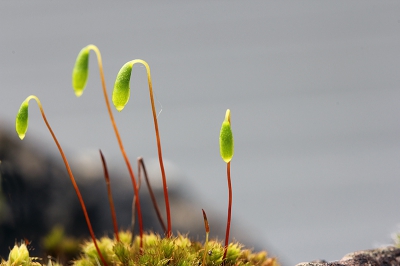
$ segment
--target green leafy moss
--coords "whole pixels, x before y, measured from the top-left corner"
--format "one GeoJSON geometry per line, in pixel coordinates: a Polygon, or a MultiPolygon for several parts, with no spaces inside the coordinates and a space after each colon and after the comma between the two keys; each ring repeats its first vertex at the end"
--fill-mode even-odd
{"type": "Polygon", "coordinates": [[[11,251],[10,250],[9,256],[7,261],[3,260],[0,264],[2,266],[28,266],[41,265],[37,260],[36,262],[37,258],[32,258],[29,256],[29,252],[27,247],[24,243],[20,245],[15,245],[11,251]]]}
{"type": "MultiPolygon", "coordinates": [[[[187,236],[181,235],[169,238],[164,238],[152,233],[143,234],[143,249],[141,250],[139,244],[139,237],[135,237],[132,242],[132,235],[128,232],[120,232],[120,242],[106,237],[101,238],[98,242],[101,252],[105,259],[108,265],[121,266],[147,265],[152,266],[160,265],[177,266],[201,266],[203,261],[204,247],[200,242],[190,240],[187,236]]],[[[248,249],[244,249],[242,245],[238,243],[231,243],[228,247],[227,256],[224,265],[229,266],[238,265],[236,266],[246,265],[279,266],[275,258],[268,258],[266,252],[254,253],[248,249]]],[[[29,257],[29,251],[25,244],[15,245],[11,251],[7,261],[2,260],[0,266],[35,266],[44,265],[40,259],[29,257]]],[[[71,263],[77,266],[93,266],[102,265],[92,241],[87,241],[81,245],[81,253],[77,259],[71,263]]],[[[220,242],[211,239],[208,244],[208,251],[206,255],[206,266],[222,265],[223,261],[224,245],[220,242]]],[[[61,265],[48,259],[47,266],[56,266],[61,265]]]]}
{"type": "MultiPolygon", "coordinates": [[[[201,265],[204,252],[204,247],[200,242],[192,241],[186,236],[180,235],[170,238],[163,238],[158,235],[151,233],[143,235],[143,250],[139,249],[139,237],[135,237],[133,243],[125,242],[117,242],[108,238],[103,238],[98,241],[102,253],[109,265],[159,265],[180,266],[193,265],[197,266],[201,265]]],[[[242,245],[238,243],[231,243],[228,248],[227,255],[225,262],[225,266],[242,265],[259,265],[278,266],[276,259],[268,258],[266,252],[257,253],[253,253],[248,249],[244,249],[242,245]]],[[[217,241],[209,241],[208,246],[208,254],[206,254],[206,266],[217,265],[221,265],[223,261],[223,257],[224,249],[223,244],[217,241]]],[[[83,252],[78,260],[74,261],[74,265],[98,265],[99,259],[92,242],[86,242],[82,248],[83,252]]],[[[120,234],[130,235],[127,231],[120,234]]]]}

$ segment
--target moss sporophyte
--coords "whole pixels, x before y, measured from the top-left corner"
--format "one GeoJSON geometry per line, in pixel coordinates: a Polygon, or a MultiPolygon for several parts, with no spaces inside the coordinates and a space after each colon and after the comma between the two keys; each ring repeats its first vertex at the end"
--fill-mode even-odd
{"type": "Polygon", "coordinates": [[[231,128],[230,117],[230,111],[229,108],[226,112],[225,118],[221,126],[219,142],[220,146],[220,153],[222,158],[227,164],[227,172],[228,190],[229,194],[228,203],[228,211],[226,231],[225,242],[225,249],[223,259],[225,259],[227,255],[228,246],[229,240],[230,228],[231,218],[232,196],[232,191],[230,173],[230,162],[233,156],[234,152],[234,141],[232,132],[231,128]]]}
{"type": "MultiPolygon", "coordinates": [[[[227,174],[229,198],[225,240],[224,245],[217,241],[207,239],[210,229],[207,218],[206,212],[202,209],[204,222],[206,238],[204,245],[199,242],[193,241],[186,236],[181,235],[173,236],[172,229],[167,184],[162,155],[161,143],[155,106],[149,65],[144,60],[138,59],[130,61],[123,65],[116,78],[112,95],[113,104],[118,111],[122,110],[128,102],[130,97],[130,89],[129,84],[133,65],[137,63],[144,65],[147,73],[149,92],[154,124],[159,162],[162,178],[166,208],[167,226],[165,225],[150,185],[143,159],[138,158],[138,178],[143,173],[159,220],[164,232],[164,237],[151,233],[144,233],[139,195],[138,184],[123,145],[111,108],[106,88],[100,51],[95,45],[88,45],[81,50],[76,60],[72,75],[72,86],[77,98],[82,95],[88,81],[89,67],[89,54],[92,49],[96,53],[100,74],[104,98],[114,132],[131,179],[134,192],[132,224],[136,218],[133,212],[137,212],[139,228],[139,236],[133,236],[131,232],[119,231],[112,198],[110,179],[104,155],[100,152],[112,216],[114,231],[114,239],[104,237],[99,240],[95,237],[87,211],[86,207],[66,157],[53,131],[48,122],[39,98],[33,95],[29,96],[23,101],[16,117],[16,130],[20,138],[24,139],[28,126],[28,113],[29,101],[33,98],[37,103],[44,121],[60,153],[82,208],[92,240],[83,244],[81,257],[73,261],[74,265],[194,265],[278,265],[274,258],[268,258],[266,252],[253,253],[238,243],[229,243],[229,237],[231,218],[232,194],[230,171],[230,164],[234,151],[233,135],[231,130],[230,113],[228,108],[221,128],[219,138],[221,158],[227,163],[227,174]]],[[[0,265],[42,265],[39,261],[29,257],[29,252],[24,244],[13,248],[7,261],[3,260],[0,265]]],[[[47,265],[55,265],[50,259],[47,265]]]]}

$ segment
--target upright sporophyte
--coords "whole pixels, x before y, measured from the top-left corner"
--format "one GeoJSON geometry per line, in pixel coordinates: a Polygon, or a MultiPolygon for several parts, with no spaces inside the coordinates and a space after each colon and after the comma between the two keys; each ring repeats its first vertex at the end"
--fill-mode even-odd
{"type": "Polygon", "coordinates": [[[228,202],[228,211],[226,231],[225,238],[225,249],[223,259],[225,259],[227,255],[228,246],[229,242],[230,227],[231,219],[232,197],[231,177],[230,172],[230,162],[233,156],[234,152],[234,141],[232,132],[231,127],[230,115],[230,111],[231,110],[227,109],[224,120],[221,127],[219,140],[220,148],[220,153],[222,158],[227,164],[227,178],[229,195],[228,202]]]}

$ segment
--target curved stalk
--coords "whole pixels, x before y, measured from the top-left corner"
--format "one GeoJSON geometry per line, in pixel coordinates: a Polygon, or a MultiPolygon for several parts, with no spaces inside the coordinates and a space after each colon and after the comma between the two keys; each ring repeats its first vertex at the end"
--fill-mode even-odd
{"type": "Polygon", "coordinates": [[[163,162],[161,144],[156,111],[154,101],[151,76],[150,73],[150,68],[146,61],[139,59],[134,60],[130,61],[123,66],[117,76],[116,81],[114,87],[112,98],[114,104],[117,110],[120,111],[124,108],[127,103],[129,99],[130,91],[129,85],[132,68],[134,64],[139,63],[145,66],[147,72],[149,91],[151,105],[153,117],[156,138],[158,155],[162,178],[167,217],[167,235],[168,239],[172,235],[171,224],[170,208],[169,204],[168,189],[166,179],[165,171],[163,162]]]}
{"type": "Polygon", "coordinates": [[[68,162],[60,144],[59,143],[53,131],[48,122],[46,117],[41,103],[39,99],[34,95],[29,95],[26,99],[22,104],[19,112],[18,112],[16,124],[17,132],[22,140],[25,135],[27,129],[28,123],[28,104],[31,99],[34,99],[37,103],[39,107],[42,117],[49,131],[52,136],[62,158],[71,181],[74,188],[83,211],[90,234],[98,254],[100,258],[104,265],[107,265],[106,261],[101,253],[97,243],[93,229],[82,197],[79,189],[77,185],[68,162]],[[23,132],[20,132],[21,127],[19,127],[19,118],[22,118],[22,122],[25,126],[23,132]],[[21,111],[26,111],[21,117],[21,111]]]}
{"type": "MultiPolygon", "coordinates": [[[[103,70],[101,54],[97,46],[91,44],[84,48],[87,52],[86,56],[88,56],[89,51],[92,50],[95,52],[97,57],[101,80],[103,93],[105,101],[109,115],[111,123],[113,127],[115,135],[117,139],[120,150],[123,157],[129,173],[132,183],[135,195],[136,195],[135,199],[135,203],[138,215],[139,226],[140,242],[140,247],[144,246],[142,240],[143,236],[143,232],[142,211],[141,213],[139,194],[138,188],[134,174],[132,168],[121,139],[114,117],[112,113],[111,106],[108,98],[107,93],[104,74],[103,70]]],[[[79,97],[82,93],[86,82],[87,76],[86,72],[85,80],[81,83],[83,83],[82,87],[77,91],[76,89],[76,95],[79,97]]],[[[79,58],[79,57],[81,54],[78,56],[77,63],[79,58]]]]}

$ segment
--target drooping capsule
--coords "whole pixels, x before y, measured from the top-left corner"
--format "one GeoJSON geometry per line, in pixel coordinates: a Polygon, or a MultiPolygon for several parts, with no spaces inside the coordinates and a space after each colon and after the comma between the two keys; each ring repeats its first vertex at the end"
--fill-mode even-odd
{"type": "Polygon", "coordinates": [[[90,45],[88,45],[81,50],[76,59],[72,74],[72,86],[77,97],[81,96],[85,88],[88,79],[89,67],[89,61],[90,45]]]}
{"type": "Polygon", "coordinates": [[[125,106],[128,102],[130,97],[130,86],[129,86],[131,75],[132,68],[132,64],[133,63],[129,62],[125,64],[124,64],[118,73],[114,86],[113,92],[112,95],[112,100],[114,105],[118,111],[121,111],[125,106]]]}
{"type": "Polygon", "coordinates": [[[19,138],[22,140],[24,138],[28,128],[28,112],[29,100],[29,96],[21,105],[17,114],[16,119],[16,133],[17,131],[19,138]]]}

